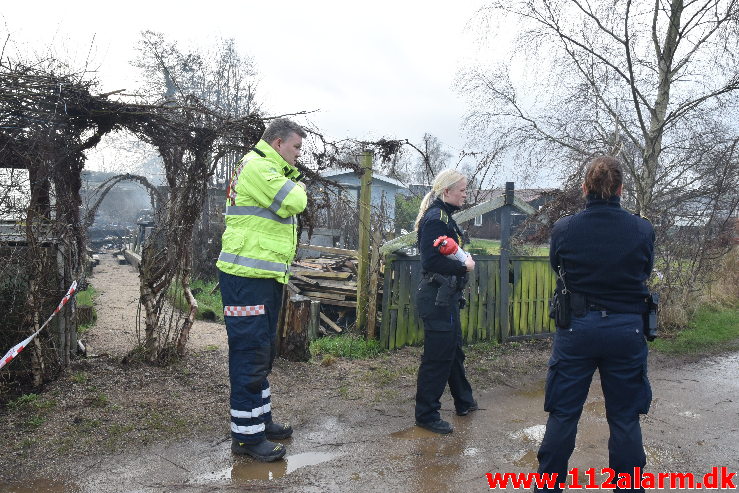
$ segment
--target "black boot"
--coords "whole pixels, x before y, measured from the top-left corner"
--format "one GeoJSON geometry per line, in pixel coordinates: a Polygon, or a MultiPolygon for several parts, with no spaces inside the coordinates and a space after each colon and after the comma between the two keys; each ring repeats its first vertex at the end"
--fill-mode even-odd
{"type": "Polygon", "coordinates": [[[268,423],[265,423],[265,435],[267,439],[272,440],[281,439],[285,439],[291,437],[293,431],[292,427],[288,424],[282,424],[272,421],[268,423]]]}
{"type": "Polygon", "coordinates": [[[247,455],[259,461],[266,462],[271,462],[281,458],[286,454],[286,449],[284,445],[265,440],[257,444],[247,444],[236,440],[232,440],[231,450],[233,454],[240,455],[247,455]]]}
{"type": "Polygon", "coordinates": [[[440,419],[433,422],[423,423],[416,421],[416,426],[426,429],[435,433],[442,434],[447,434],[453,432],[453,428],[450,423],[440,419]]]}
{"type": "Polygon", "coordinates": [[[457,410],[456,413],[459,416],[465,416],[472,412],[477,410],[479,409],[478,404],[477,402],[473,400],[473,403],[467,409],[463,410],[457,410]]]}

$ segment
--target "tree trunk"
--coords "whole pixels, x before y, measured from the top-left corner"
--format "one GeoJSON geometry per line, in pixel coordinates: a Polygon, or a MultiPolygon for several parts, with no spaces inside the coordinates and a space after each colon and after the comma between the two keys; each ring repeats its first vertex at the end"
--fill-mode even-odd
{"type": "Polygon", "coordinates": [[[189,250],[185,258],[183,260],[183,269],[182,284],[183,292],[187,300],[190,307],[187,317],[180,330],[180,332],[176,342],[176,352],[181,358],[185,353],[185,348],[189,337],[189,333],[194,321],[198,308],[198,304],[190,289],[190,276],[191,270],[189,266],[191,260],[189,250]]]}
{"type": "Polygon", "coordinates": [[[288,298],[287,303],[283,310],[284,317],[282,326],[278,326],[279,351],[279,356],[290,361],[308,361],[310,358],[308,330],[310,322],[311,312],[311,300],[307,297],[299,295],[293,295],[288,298]]]}

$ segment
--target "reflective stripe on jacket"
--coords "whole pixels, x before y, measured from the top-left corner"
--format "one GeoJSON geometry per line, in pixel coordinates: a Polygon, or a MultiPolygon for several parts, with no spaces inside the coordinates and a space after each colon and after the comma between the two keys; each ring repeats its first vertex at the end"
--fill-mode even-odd
{"type": "Polygon", "coordinates": [[[226,228],[222,237],[222,249],[216,265],[219,270],[237,276],[259,278],[274,278],[283,283],[289,279],[288,268],[294,257],[297,245],[297,226],[296,215],[303,211],[307,204],[307,195],[301,186],[286,177],[288,173],[295,172],[295,168],[285,161],[267,142],[260,140],[256,147],[264,156],[253,150],[244,156],[236,169],[227,193],[225,218],[226,228]]]}

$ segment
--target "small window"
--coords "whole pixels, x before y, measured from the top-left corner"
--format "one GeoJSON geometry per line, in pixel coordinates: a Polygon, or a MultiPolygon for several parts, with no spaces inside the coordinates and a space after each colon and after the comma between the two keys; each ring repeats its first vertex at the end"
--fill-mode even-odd
{"type": "Polygon", "coordinates": [[[474,222],[474,226],[478,227],[481,226],[482,226],[483,220],[483,216],[481,215],[477,216],[475,216],[474,222]]]}

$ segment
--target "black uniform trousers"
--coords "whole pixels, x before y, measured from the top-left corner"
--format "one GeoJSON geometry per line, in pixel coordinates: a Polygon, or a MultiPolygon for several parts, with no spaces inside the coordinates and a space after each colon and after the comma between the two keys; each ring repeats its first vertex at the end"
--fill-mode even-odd
{"type": "Polygon", "coordinates": [[[267,377],[271,371],[275,355],[275,350],[277,318],[281,308],[283,284],[274,279],[266,279],[242,277],[221,272],[219,277],[229,348],[230,405],[231,431],[232,438],[240,442],[255,444],[265,440],[265,424],[272,422],[271,403],[271,388],[267,377]]]}
{"type": "MultiPolygon", "coordinates": [[[[642,315],[591,311],[580,317],[573,317],[570,328],[557,330],[547,376],[544,407],[549,414],[544,437],[538,453],[539,473],[557,473],[557,483],[567,483],[570,479],[567,475],[569,458],[574,450],[578,423],[595,369],[599,370],[610,434],[608,445],[609,453],[609,467],[617,473],[633,474],[635,467],[643,468],[646,462],[642,439],[639,416],[648,412],[652,396],[651,389],[647,376],[647,348],[643,333],[642,315]]],[[[558,486],[550,491],[562,491],[558,486]]],[[[630,491],[644,491],[637,487],[630,491]]]]}
{"type": "Polygon", "coordinates": [[[466,377],[464,366],[465,355],[462,349],[463,342],[459,314],[459,308],[456,300],[449,306],[443,308],[434,306],[434,299],[420,295],[417,299],[417,303],[424,303],[424,306],[418,305],[418,311],[423,321],[424,329],[424,350],[418,373],[415,413],[415,420],[420,423],[430,423],[440,420],[440,399],[448,383],[453,400],[456,411],[464,411],[474,404],[471,386],[466,377]]]}

